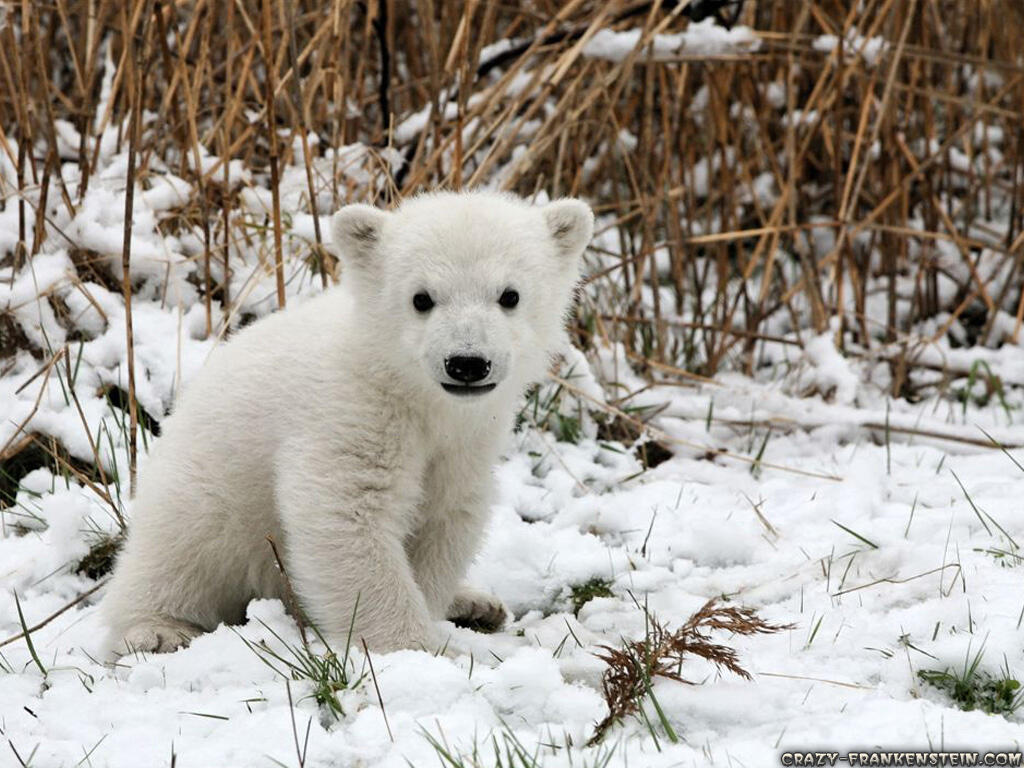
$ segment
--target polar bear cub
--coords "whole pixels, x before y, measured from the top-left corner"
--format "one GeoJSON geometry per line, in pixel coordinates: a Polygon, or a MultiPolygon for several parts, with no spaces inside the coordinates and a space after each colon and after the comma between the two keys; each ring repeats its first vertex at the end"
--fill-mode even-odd
{"type": "Polygon", "coordinates": [[[239,623],[251,598],[295,596],[304,613],[328,639],[343,645],[354,619],[354,634],[376,651],[439,645],[443,618],[471,620],[497,628],[505,618],[499,600],[461,585],[487,520],[492,471],[525,387],[542,377],[564,337],[564,321],[594,222],[588,205],[568,198],[537,207],[512,196],[472,192],[424,194],[388,213],[362,204],[343,207],[332,219],[333,244],[342,262],[342,284],[314,299],[261,320],[218,349],[184,392],[141,470],[128,536],[101,606],[115,650],[171,651],[222,622],[239,623]],[[287,584],[266,537],[272,537],[283,560],[287,584]]]}

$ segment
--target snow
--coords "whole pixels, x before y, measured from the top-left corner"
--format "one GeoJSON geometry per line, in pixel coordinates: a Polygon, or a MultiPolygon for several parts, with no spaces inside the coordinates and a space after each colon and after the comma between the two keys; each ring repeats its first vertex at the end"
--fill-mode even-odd
{"type": "MultiPolygon", "coordinates": [[[[866,37],[860,34],[855,26],[851,26],[847,32],[843,49],[845,55],[849,58],[860,57],[864,64],[870,68],[875,67],[884,53],[889,49],[890,44],[883,36],[866,37]]],[[[815,50],[822,52],[831,52],[839,46],[840,38],[836,35],[824,34],[816,37],[812,45],[815,50]]]]}
{"type": "Polygon", "coordinates": [[[739,26],[727,29],[718,25],[713,17],[689,24],[685,32],[671,34],[661,33],[643,38],[643,29],[632,29],[620,31],[600,29],[583,45],[582,53],[588,57],[620,62],[630,55],[644,38],[642,56],[649,50],[654,59],[672,58],[677,56],[700,57],[727,55],[757,50],[761,41],[749,27],[739,26]]]}
{"type": "Polygon", "coordinates": [[[851,370],[849,365],[836,348],[833,334],[825,333],[808,340],[804,347],[804,354],[811,366],[810,385],[825,393],[833,393],[835,401],[842,404],[850,404],[854,400],[859,381],[857,375],[851,370]]]}

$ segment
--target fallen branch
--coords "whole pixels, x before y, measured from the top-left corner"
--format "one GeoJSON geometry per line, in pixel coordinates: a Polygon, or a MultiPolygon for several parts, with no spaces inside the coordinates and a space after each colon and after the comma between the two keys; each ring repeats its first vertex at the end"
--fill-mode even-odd
{"type": "Polygon", "coordinates": [[[559,384],[572,393],[592,403],[602,410],[612,414],[655,437],[664,441],[700,450],[707,454],[726,457],[764,468],[774,469],[804,476],[839,482],[844,479],[840,476],[810,471],[767,462],[732,452],[728,449],[716,448],[676,437],[638,419],[615,407],[597,399],[554,374],[549,374],[550,379],[559,384]]]}
{"type": "MultiPolygon", "coordinates": [[[[868,430],[902,434],[952,442],[991,449],[1005,448],[1010,449],[1024,448],[1024,443],[999,443],[994,445],[992,441],[930,429],[924,429],[912,427],[903,427],[876,421],[854,421],[804,422],[788,418],[746,419],[736,419],[712,417],[712,423],[751,428],[752,427],[777,429],[785,432],[797,429],[808,431],[825,427],[845,426],[868,430]]],[[[695,417],[665,414],[677,418],[689,419],[695,417]]]]}

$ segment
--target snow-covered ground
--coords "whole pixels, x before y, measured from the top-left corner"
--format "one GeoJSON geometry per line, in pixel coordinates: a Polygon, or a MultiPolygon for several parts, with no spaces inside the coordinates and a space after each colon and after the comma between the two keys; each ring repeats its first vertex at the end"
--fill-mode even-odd
{"type": "MultiPolygon", "coordinates": [[[[0,647],[0,765],[67,766],[249,766],[285,764],[312,766],[421,766],[510,764],[507,754],[525,756],[517,765],[777,765],[780,751],[797,748],[1022,748],[1021,718],[962,711],[916,677],[916,670],[960,666],[984,645],[983,668],[1021,670],[1024,602],[1018,544],[1024,541],[1024,473],[998,450],[898,434],[856,425],[887,418],[863,388],[867,411],[789,395],[785,387],[725,376],[719,386],[647,389],[628,404],[667,406],[657,422],[675,456],[646,471],[625,446],[598,440],[590,415],[583,416],[578,443],[558,442],[552,432],[535,429],[532,406],[497,472],[500,490],[487,543],[473,571],[473,580],[502,597],[515,617],[503,633],[487,636],[452,627],[450,644],[443,654],[412,651],[373,656],[377,688],[358,649],[350,657],[353,688],[339,693],[340,719],[315,704],[308,681],[287,682],[247,644],[263,641],[283,656],[300,643],[297,627],[276,601],[254,601],[244,626],[220,628],[173,655],[125,658],[112,667],[93,658],[99,631],[93,596],[31,634],[39,665],[22,639],[0,647]],[[735,645],[754,680],[717,675],[698,661],[685,663],[682,674],[698,686],[658,679],[653,690],[679,741],[673,744],[651,709],[652,727],[635,717],[612,729],[598,746],[582,747],[606,711],[600,691],[603,666],[594,651],[644,634],[643,606],[672,628],[715,595],[757,609],[766,620],[795,625],[783,634],[719,639],[735,645]],[[612,596],[594,598],[573,616],[570,588],[596,579],[608,581],[612,596]],[[764,443],[761,468],[729,457],[708,458],[699,445],[755,456],[764,443]]],[[[22,631],[13,592],[30,627],[96,584],[71,571],[101,530],[114,531],[113,512],[92,491],[41,468],[23,479],[17,507],[5,510],[0,552],[0,641],[22,631]]],[[[995,406],[968,411],[928,402],[892,404],[889,425],[978,437],[977,423],[1006,444],[1024,442],[1024,431],[995,406]]],[[[112,421],[88,376],[104,369],[95,356],[121,332],[113,321],[109,329],[84,345],[76,382],[85,412],[112,421]]],[[[39,407],[37,428],[61,435],[73,447],[78,411],[52,379],[39,407]]],[[[35,399],[40,379],[12,395],[35,370],[26,363],[2,378],[6,437],[35,399]]],[[[640,384],[607,349],[594,368],[630,387],[640,384]]],[[[145,363],[159,323],[141,322],[139,345],[145,363]]],[[[152,385],[155,401],[171,390],[175,369],[171,364],[152,385]]],[[[176,313],[153,300],[138,308],[174,326],[176,313]]],[[[209,343],[185,337],[180,359],[200,359],[209,343]]],[[[571,383],[583,392],[597,392],[575,360],[571,383]]],[[[560,407],[569,415],[580,401],[563,392],[560,407]]]]}

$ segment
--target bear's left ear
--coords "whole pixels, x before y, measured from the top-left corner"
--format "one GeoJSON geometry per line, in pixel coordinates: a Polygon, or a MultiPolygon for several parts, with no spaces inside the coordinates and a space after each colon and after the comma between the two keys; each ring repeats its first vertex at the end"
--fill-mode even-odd
{"type": "Polygon", "coordinates": [[[371,206],[360,204],[352,204],[343,207],[334,214],[331,220],[332,241],[335,250],[344,263],[363,265],[372,260],[379,244],[383,227],[389,214],[371,206]]]}
{"type": "Polygon", "coordinates": [[[579,256],[588,244],[593,234],[594,216],[590,207],[585,203],[577,199],[568,198],[553,201],[541,209],[549,231],[562,254],[574,256],[579,256]]]}

